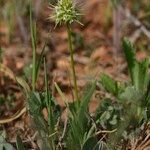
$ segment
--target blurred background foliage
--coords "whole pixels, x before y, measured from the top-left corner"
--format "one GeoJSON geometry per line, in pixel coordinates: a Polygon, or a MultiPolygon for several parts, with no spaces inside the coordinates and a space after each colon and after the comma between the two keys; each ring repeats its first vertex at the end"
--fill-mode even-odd
{"type": "MultiPolygon", "coordinates": [[[[27,25],[29,22],[29,0],[23,1],[25,0],[0,0],[0,25],[2,24],[7,26],[7,37],[9,41],[10,43],[18,30],[15,29],[19,29],[20,35],[19,35],[21,39],[22,39],[24,43],[28,43],[29,38],[29,34],[27,25]]],[[[131,0],[133,1],[128,0],[124,1],[124,0],[119,1],[117,0],[109,0],[111,1],[105,0],[103,0],[99,2],[101,3],[107,1],[108,1],[108,5],[106,6],[104,19],[105,24],[103,26],[103,31],[107,33],[112,27],[113,23],[112,4],[116,6],[117,5],[121,5],[126,8],[128,8],[131,12],[141,23],[145,27],[149,30],[150,28],[150,22],[149,24],[150,16],[150,4],[149,0],[141,0],[143,1],[131,0]]],[[[54,4],[58,1],[56,0],[32,0],[33,6],[33,10],[35,18],[37,18],[42,15],[43,8],[46,9],[49,5],[49,3],[54,4]]],[[[129,21],[127,20],[122,19],[124,20],[120,20],[124,23],[121,25],[122,33],[121,31],[122,36],[128,36],[132,38],[133,35],[134,37],[134,32],[138,31],[140,27],[135,28],[133,23],[125,23],[129,21]]],[[[145,50],[145,48],[149,49],[149,40],[142,32],[135,41],[139,50],[145,50]],[[138,45],[138,41],[142,41],[142,44],[138,45]]],[[[82,4],[86,5],[86,1],[82,4]]]]}

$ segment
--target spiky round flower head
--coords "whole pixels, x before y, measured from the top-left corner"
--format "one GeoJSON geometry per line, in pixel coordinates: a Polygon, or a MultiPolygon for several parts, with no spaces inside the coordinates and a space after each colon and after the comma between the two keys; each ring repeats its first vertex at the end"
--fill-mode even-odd
{"type": "Polygon", "coordinates": [[[75,5],[73,1],[74,0],[59,0],[56,6],[54,6],[54,11],[53,18],[55,19],[56,25],[61,24],[65,24],[63,23],[69,24],[73,23],[75,21],[79,23],[78,18],[80,15],[77,11],[75,7],[75,5]]]}

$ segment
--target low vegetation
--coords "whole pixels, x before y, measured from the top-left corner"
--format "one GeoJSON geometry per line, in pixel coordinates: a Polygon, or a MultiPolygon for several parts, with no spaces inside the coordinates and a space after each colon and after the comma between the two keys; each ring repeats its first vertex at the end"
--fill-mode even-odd
{"type": "MultiPolygon", "coordinates": [[[[139,62],[136,58],[136,52],[134,47],[130,41],[125,37],[122,41],[122,46],[125,56],[129,73],[129,77],[127,81],[115,81],[110,75],[104,74],[100,74],[99,80],[94,79],[88,82],[83,92],[79,92],[79,88],[77,83],[74,59],[74,52],[72,42],[72,23],[76,22],[82,25],[80,22],[80,13],[76,10],[75,5],[71,0],[60,0],[56,6],[51,6],[54,11],[52,18],[56,20],[56,28],[64,23],[68,36],[68,49],[70,54],[71,70],[71,77],[73,85],[73,94],[74,94],[72,102],[69,102],[68,98],[62,91],[60,86],[56,83],[54,83],[56,89],[65,104],[65,120],[61,120],[64,111],[58,103],[49,86],[49,82],[46,59],[44,55],[45,45],[44,45],[38,58],[36,50],[37,44],[36,25],[32,18],[32,11],[30,6],[30,26],[32,46],[32,82],[29,84],[25,79],[16,77],[16,80],[24,93],[26,100],[26,107],[34,123],[34,128],[37,130],[39,138],[42,142],[41,149],[46,150],[59,150],[63,149],[72,150],[115,150],[119,149],[123,150],[128,148],[133,149],[132,141],[138,138],[141,143],[145,138],[145,134],[149,126],[150,114],[150,82],[149,61],[149,57],[139,62]],[[103,91],[107,94],[99,99],[99,104],[94,112],[89,112],[89,106],[96,91],[103,91]],[[44,68],[44,79],[45,88],[39,91],[36,86],[39,73],[41,67],[44,68]],[[44,110],[48,116],[46,118],[43,112],[44,110]]],[[[25,149],[24,143],[18,135],[16,141],[16,149],[21,150],[25,149]]],[[[10,144],[9,144],[2,138],[0,138],[0,142],[2,143],[2,149],[12,149],[10,144]]],[[[0,48],[0,55],[2,50],[0,48]]],[[[1,60],[1,54],[0,56],[0,62],[1,60]]]]}

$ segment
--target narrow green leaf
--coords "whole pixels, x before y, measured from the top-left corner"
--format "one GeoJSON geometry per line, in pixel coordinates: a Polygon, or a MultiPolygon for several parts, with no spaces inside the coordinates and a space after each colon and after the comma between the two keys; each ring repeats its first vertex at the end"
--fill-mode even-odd
{"type": "Polygon", "coordinates": [[[129,72],[131,77],[132,83],[138,90],[139,87],[139,76],[138,78],[139,72],[139,65],[136,60],[135,54],[135,50],[132,44],[125,38],[123,40],[123,47],[125,55],[128,65],[129,72]]]}
{"type": "Polygon", "coordinates": [[[139,62],[139,70],[140,68],[139,73],[139,90],[142,90],[144,93],[148,85],[150,77],[149,79],[149,75],[148,70],[149,63],[149,59],[148,58],[144,59],[140,64],[139,62]]]}
{"type": "Polygon", "coordinates": [[[18,84],[22,87],[27,97],[28,97],[29,94],[31,90],[30,89],[30,88],[28,84],[24,79],[20,77],[16,77],[16,80],[18,84]]]}
{"type": "Polygon", "coordinates": [[[20,136],[17,135],[16,142],[17,150],[25,150],[23,143],[20,137],[20,136]]]}
{"type": "Polygon", "coordinates": [[[40,66],[41,66],[44,54],[45,46],[46,48],[46,43],[45,43],[40,54],[39,58],[37,60],[36,67],[36,71],[35,76],[36,74],[35,80],[37,80],[40,66]]]}
{"type": "Polygon", "coordinates": [[[80,118],[78,118],[82,123],[83,117],[84,119],[84,114],[87,110],[89,103],[94,92],[96,87],[96,82],[93,82],[91,86],[91,87],[88,88],[84,95],[82,101],[81,99],[80,107],[78,113],[78,117],[80,118]]]}
{"type": "Polygon", "coordinates": [[[37,64],[36,59],[36,23],[34,22],[33,24],[32,11],[32,5],[30,0],[30,27],[31,35],[32,49],[32,90],[35,91],[36,85],[36,75],[37,77],[36,72],[36,62],[37,64]]]}
{"type": "Polygon", "coordinates": [[[101,82],[105,89],[109,92],[114,95],[118,95],[118,88],[117,81],[113,80],[112,78],[105,74],[102,74],[101,77],[101,82]]]}
{"type": "Polygon", "coordinates": [[[1,47],[0,48],[0,64],[2,61],[2,57],[3,51],[1,47]]]}
{"type": "Polygon", "coordinates": [[[68,108],[69,108],[69,104],[68,103],[69,101],[68,100],[60,88],[56,82],[54,83],[57,90],[62,99],[68,108]]]}

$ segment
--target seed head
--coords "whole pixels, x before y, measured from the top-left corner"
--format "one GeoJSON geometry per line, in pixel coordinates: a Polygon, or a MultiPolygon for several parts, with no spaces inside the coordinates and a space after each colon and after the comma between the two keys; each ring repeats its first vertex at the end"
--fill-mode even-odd
{"type": "Polygon", "coordinates": [[[61,24],[70,24],[74,22],[75,21],[79,23],[78,18],[80,15],[77,11],[75,7],[75,5],[73,1],[74,0],[59,0],[56,6],[54,6],[54,11],[53,18],[55,19],[56,25],[61,24]]]}

